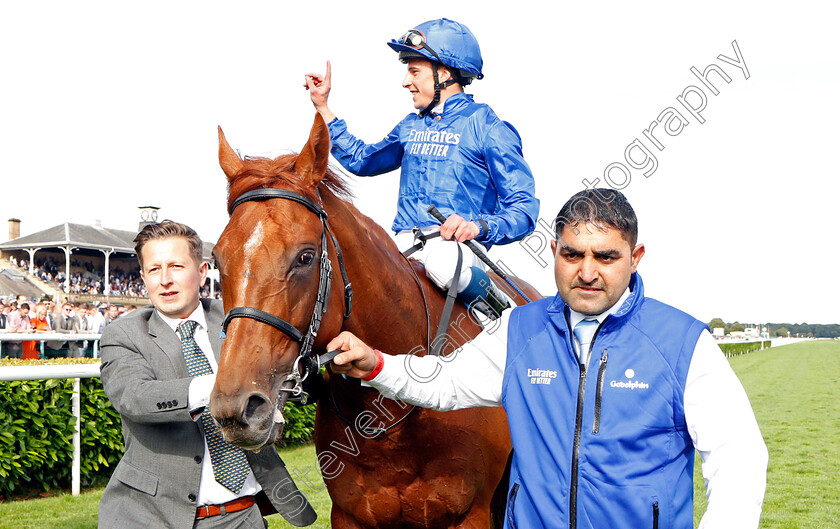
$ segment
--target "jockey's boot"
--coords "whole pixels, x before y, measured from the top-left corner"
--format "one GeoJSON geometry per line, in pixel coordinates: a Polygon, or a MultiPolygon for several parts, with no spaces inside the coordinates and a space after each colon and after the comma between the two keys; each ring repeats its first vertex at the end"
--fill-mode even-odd
{"type": "Polygon", "coordinates": [[[470,267],[472,273],[470,281],[466,288],[458,294],[458,299],[470,308],[476,310],[491,320],[496,320],[504,310],[510,307],[507,297],[502,293],[490,279],[486,272],[482,269],[478,267],[470,267]]]}
{"type": "Polygon", "coordinates": [[[492,321],[496,320],[501,316],[502,312],[511,306],[506,296],[491,282],[489,287],[486,293],[486,297],[482,300],[476,300],[471,307],[480,312],[492,321]]]}

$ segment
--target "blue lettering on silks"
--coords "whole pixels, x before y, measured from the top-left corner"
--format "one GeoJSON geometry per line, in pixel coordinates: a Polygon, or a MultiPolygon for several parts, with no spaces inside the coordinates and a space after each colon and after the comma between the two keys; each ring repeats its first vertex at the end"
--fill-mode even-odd
{"type": "Polygon", "coordinates": [[[430,130],[420,131],[413,129],[409,133],[407,150],[408,154],[413,155],[436,157],[446,157],[450,146],[459,144],[461,135],[457,133],[442,131],[430,130]]]}

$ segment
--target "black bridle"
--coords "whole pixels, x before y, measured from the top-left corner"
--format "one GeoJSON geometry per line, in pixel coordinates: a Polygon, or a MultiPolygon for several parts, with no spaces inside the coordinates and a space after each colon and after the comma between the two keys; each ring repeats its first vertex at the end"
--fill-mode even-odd
{"type": "Polygon", "coordinates": [[[314,201],[298,193],[284,189],[268,188],[250,191],[243,194],[234,201],[230,209],[231,216],[237,206],[248,201],[262,201],[272,199],[286,199],[302,204],[319,217],[324,227],[321,239],[321,250],[318,293],[309,326],[305,334],[283,319],[253,307],[234,307],[227,313],[222,324],[222,335],[226,333],[227,326],[234,318],[250,318],[269,325],[281,331],[299,344],[299,354],[291,371],[285,380],[295,382],[293,387],[280,389],[291,393],[294,398],[304,394],[301,382],[308,374],[308,362],[304,362],[307,372],[301,376],[299,366],[300,362],[309,356],[321,324],[322,316],[327,311],[332,275],[332,265],[328,255],[327,234],[331,239],[336,251],[340,272],[345,286],[344,290],[345,306],[344,319],[350,318],[352,308],[352,286],[347,275],[341,250],[337,240],[328,225],[326,211],[314,201]]]}

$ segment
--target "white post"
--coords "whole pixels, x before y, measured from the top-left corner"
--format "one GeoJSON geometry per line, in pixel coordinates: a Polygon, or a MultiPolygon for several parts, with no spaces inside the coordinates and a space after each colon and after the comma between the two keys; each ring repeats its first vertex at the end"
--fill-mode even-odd
{"type": "Polygon", "coordinates": [[[73,496],[80,496],[80,464],[81,460],[80,445],[80,378],[75,378],[73,384],[73,391],[71,401],[73,414],[75,418],[75,425],[73,437],[73,455],[71,475],[71,490],[73,496]]]}
{"type": "MultiPolygon", "coordinates": [[[[66,260],[64,290],[65,294],[69,294],[70,290],[70,268],[71,256],[72,248],[68,246],[62,248],[64,249],[66,260]]],[[[56,299],[56,303],[60,302],[56,299]]]]}
{"type": "Polygon", "coordinates": [[[103,294],[109,299],[110,298],[110,294],[109,267],[109,261],[110,255],[114,250],[99,250],[104,253],[105,257],[105,268],[103,282],[104,280],[104,290],[103,294]]]}
{"type": "Polygon", "coordinates": [[[34,255],[37,250],[38,249],[26,249],[26,250],[29,255],[29,267],[28,271],[31,275],[35,275],[34,268],[34,255]]]}

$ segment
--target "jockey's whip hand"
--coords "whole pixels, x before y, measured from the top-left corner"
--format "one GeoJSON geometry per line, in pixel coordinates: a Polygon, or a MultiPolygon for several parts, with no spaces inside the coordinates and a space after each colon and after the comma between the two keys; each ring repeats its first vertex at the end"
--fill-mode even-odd
{"type": "MultiPolygon", "coordinates": [[[[473,240],[468,240],[463,242],[473,253],[497,275],[516,291],[528,304],[533,301],[519,288],[510,280],[505,272],[494,263],[488,257],[473,240]]],[[[433,203],[426,211],[442,224],[447,220],[439,211],[433,203]]]]}

